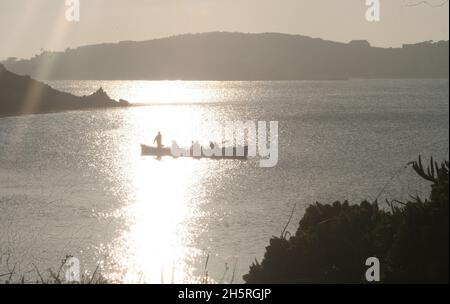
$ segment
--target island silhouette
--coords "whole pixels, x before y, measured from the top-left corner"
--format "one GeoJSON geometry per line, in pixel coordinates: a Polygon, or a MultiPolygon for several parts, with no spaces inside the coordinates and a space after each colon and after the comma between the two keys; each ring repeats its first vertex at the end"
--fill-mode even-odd
{"type": "Polygon", "coordinates": [[[60,80],[317,80],[363,78],[448,78],[449,72],[448,62],[449,41],[434,42],[428,41],[415,44],[406,44],[398,48],[383,48],[371,46],[369,42],[364,40],[354,40],[348,43],[337,42],[297,35],[274,33],[251,34],[222,32],[211,32],[198,34],[187,34],[139,42],[129,41],[91,45],[58,52],[45,51],[29,59],[10,58],[3,62],[10,71],[23,75],[29,75],[37,79],[60,80]]]}

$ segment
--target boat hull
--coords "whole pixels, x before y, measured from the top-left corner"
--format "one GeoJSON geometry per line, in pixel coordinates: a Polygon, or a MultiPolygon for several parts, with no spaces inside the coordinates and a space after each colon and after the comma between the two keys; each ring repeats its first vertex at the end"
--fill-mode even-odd
{"type": "Polygon", "coordinates": [[[160,148],[151,146],[143,145],[141,143],[141,155],[146,156],[154,156],[158,157],[169,156],[176,158],[180,157],[195,158],[221,159],[239,159],[243,160],[247,159],[248,155],[248,147],[237,148],[235,147],[228,147],[222,148],[222,152],[221,155],[212,155],[211,150],[202,148],[202,156],[194,156],[189,154],[189,149],[184,150],[188,153],[183,153],[179,156],[172,155],[171,149],[166,147],[162,147],[160,148]]]}

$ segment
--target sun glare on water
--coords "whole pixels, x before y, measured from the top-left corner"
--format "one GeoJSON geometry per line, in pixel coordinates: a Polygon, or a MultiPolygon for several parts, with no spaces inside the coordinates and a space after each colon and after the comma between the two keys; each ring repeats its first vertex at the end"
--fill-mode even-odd
{"type": "Polygon", "coordinates": [[[133,203],[123,209],[123,215],[129,220],[129,228],[121,237],[121,244],[115,253],[119,265],[124,271],[122,280],[126,282],[145,282],[156,283],[185,282],[191,280],[191,270],[186,260],[195,257],[197,253],[189,248],[190,236],[188,226],[190,218],[195,217],[195,206],[190,205],[191,188],[196,186],[200,178],[198,169],[187,162],[182,160],[176,162],[172,160],[158,162],[153,159],[143,160],[133,169],[134,175],[129,186],[135,197],[133,203]]]}
{"type": "Polygon", "coordinates": [[[212,99],[217,92],[208,82],[184,81],[121,81],[108,90],[111,92],[112,97],[119,96],[135,104],[176,104],[199,103],[209,101],[212,99]]]}
{"type": "MultiPolygon", "coordinates": [[[[194,138],[209,137],[201,134],[198,122],[204,120],[209,114],[203,110],[190,107],[179,108],[175,104],[156,108],[142,108],[125,111],[122,118],[125,129],[130,130],[130,136],[116,138],[115,146],[120,150],[122,158],[117,165],[120,183],[125,186],[124,193],[126,193],[125,206],[116,212],[126,223],[126,227],[114,243],[109,246],[108,253],[109,257],[105,259],[113,264],[108,276],[112,281],[131,283],[177,283],[198,281],[193,264],[200,259],[204,259],[205,253],[191,245],[193,242],[192,238],[201,225],[196,220],[200,215],[199,203],[195,197],[200,190],[205,173],[208,169],[209,162],[189,159],[173,159],[169,157],[158,160],[153,157],[140,156],[139,143],[152,144],[154,133],[160,129],[164,137],[164,144],[170,145],[170,139],[177,139],[184,145],[194,138]]],[[[172,96],[184,96],[186,100],[191,98],[185,95],[186,89],[171,86],[172,96]]]]}

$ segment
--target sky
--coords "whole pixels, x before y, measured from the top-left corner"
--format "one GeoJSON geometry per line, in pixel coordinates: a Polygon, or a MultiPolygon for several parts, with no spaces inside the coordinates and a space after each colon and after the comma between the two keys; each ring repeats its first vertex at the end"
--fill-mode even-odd
{"type": "Polygon", "coordinates": [[[422,0],[380,0],[380,22],[368,22],[366,18],[366,0],[80,0],[80,22],[70,22],[66,20],[67,0],[0,0],[0,60],[8,57],[29,58],[44,50],[58,51],[83,45],[128,40],[139,41],[187,33],[195,33],[215,31],[234,31],[250,33],[275,32],[297,34],[343,42],[347,42],[356,39],[366,39],[374,46],[389,47],[398,47],[405,43],[413,43],[429,40],[449,40],[449,9],[447,0],[427,0],[432,5],[444,4],[440,8],[424,4],[410,7],[422,0]]]}

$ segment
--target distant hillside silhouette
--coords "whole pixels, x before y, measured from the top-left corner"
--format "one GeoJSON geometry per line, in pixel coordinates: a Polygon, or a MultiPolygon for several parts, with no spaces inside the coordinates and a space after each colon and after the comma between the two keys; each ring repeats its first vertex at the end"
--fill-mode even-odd
{"type": "Polygon", "coordinates": [[[30,114],[45,113],[49,112],[95,108],[103,108],[112,107],[129,106],[128,102],[122,100],[117,102],[109,98],[107,94],[101,88],[96,92],[91,95],[80,97],[58,91],[45,84],[38,81],[34,80],[27,76],[20,76],[10,72],[0,64],[0,116],[6,116],[30,114]]]}
{"type": "Polygon", "coordinates": [[[253,34],[214,32],[215,33],[189,34],[140,42],[128,41],[110,44],[101,44],[68,49],[64,52],[45,52],[27,60],[17,60],[13,58],[3,62],[10,70],[23,75],[29,75],[40,79],[137,80],[262,80],[327,79],[368,78],[448,78],[449,48],[448,41],[419,43],[414,45],[405,45],[401,48],[385,48],[371,47],[367,41],[353,41],[349,43],[341,43],[295,35],[273,33],[253,34]]]}

